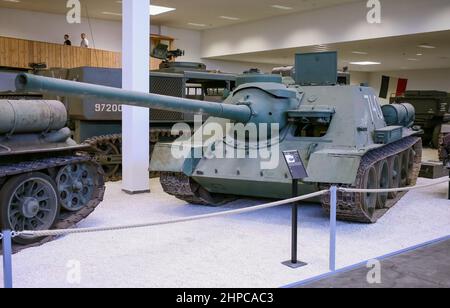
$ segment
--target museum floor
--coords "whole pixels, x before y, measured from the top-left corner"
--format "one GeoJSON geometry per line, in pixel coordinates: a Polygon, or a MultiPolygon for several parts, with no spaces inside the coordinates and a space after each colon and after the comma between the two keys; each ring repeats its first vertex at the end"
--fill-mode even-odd
{"type": "MultiPolygon", "coordinates": [[[[65,236],[43,246],[26,250],[14,256],[14,282],[16,287],[252,287],[281,287],[328,272],[329,222],[319,206],[312,203],[300,206],[300,218],[299,249],[300,259],[310,265],[301,269],[293,270],[282,265],[290,256],[290,207],[286,206],[248,214],[146,229],[65,236]],[[74,264],[79,264],[81,284],[71,284],[67,278],[74,264]]],[[[400,203],[376,224],[369,225],[338,222],[338,267],[341,268],[439,238],[450,234],[450,207],[447,198],[447,183],[426,190],[410,192],[400,203]]],[[[240,200],[219,209],[188,205],[163,193],[157,179],[151,181],[152,194],[129,196],[121,193],[121,183],[108,183],[105,201],[95,213],[78,226],[83,227],[114,226],[164,220],[240,208],[261,203],[261,200],[240,200]]],[[[430,180],[420,179],[419,184],[428,184],[430,180]]]]}
{"type": "Polygon", "coordinates": [[[450,288],[450,239],[442,242],[429,245],[382,261],[381,272],[381,283],[377,284],[368,284],[367,279],[368,269],[364,266],[348,272],[304,286],[306,288],[450,288]]]}

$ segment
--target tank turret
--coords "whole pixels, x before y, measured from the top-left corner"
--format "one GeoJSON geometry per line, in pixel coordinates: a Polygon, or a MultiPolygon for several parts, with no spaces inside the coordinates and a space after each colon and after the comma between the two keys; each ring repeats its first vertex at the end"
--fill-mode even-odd
{"type": "MultiPolygon", "coordinates": [[[[382,109],[375,91],[369,87],[337,85],[337,57],[335,53],[298,55],[296,73],[297,85],[283,85],[280,76],[266,75],[247,75],[237,79],[242,80],[223,104],[219,104],[148,94],[22,74],[17,77],[16,84],[18,89],[68,95],[90,96],[132,106],[207,114],[211,116],[192,138],[185,138],[172,143],[158,143],[154,149],[151,164],[151,171],[160,172],[162,186],[166,192],[190,203],[210,205],[219,205],[237,197],[253,197],[282,199],[291,197],[291,182],[288,169],[282,157],[283,151],[298,150],[309,175],[299,186],[299,192],[308,193],[328,188],[333,185],[362,189],[369,189],[402,187],[416,184],[421,164],[422,146],[418,131],[411,128],[415,111],[408,105],[401,106],[406,110],[382,109]],[[175,155],[174,149],[187,148],[183,153],[189,155],[175,155]],[[261,135],[269,138],[265,143],[258,142],[261,135]],[[211,135],[221,127],[223,134],[211,135]],[[268,134],[263,134],[261,129],[268,129],[268,134]],[[222,149],[225,156],[220,155],[222,149]]],[[[396,204],[403,194],[339,193],[338,219],[370,223],[376,222],[390,208],[396,204]]],[[[329,212],[329,197],[325,196],[321,202],[325,210],[329,212]]]]}

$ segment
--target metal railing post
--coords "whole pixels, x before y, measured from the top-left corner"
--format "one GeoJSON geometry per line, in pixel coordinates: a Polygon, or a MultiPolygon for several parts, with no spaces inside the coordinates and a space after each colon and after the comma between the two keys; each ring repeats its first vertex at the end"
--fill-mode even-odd
{"type": "Polygon", "coordinates": [[[337,216],[337,190],[338,190],[336,186],[332,186],[330,190],[331,199],[330,202],[330,261],[329,259],[330,265],[330,271],[335,272],[336,270],[336,228],[337,222],[336,224],[337,216]]]}
{"type": "Polygon", "coordinates": [[[4,288],[9,289],[13,288],[12,269],[12,234],[11,230],[4,230],[3,233],[3,237],[2,241],[3,247],[3,268],[4,284],[4,288]]]}

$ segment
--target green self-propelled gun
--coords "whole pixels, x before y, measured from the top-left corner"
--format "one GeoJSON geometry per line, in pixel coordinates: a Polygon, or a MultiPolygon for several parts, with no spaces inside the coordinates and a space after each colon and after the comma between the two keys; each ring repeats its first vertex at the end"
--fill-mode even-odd
{"type": "MultiPolygon", "coordinates": [[[[17,77],[17,88],[29,91],[51,92],[57,94],[95,97],[126,105],[207,114],[211,116],[203,127],[213,124],[216,129],[222,128],[224,132],[220,137],[209,129],[199,129],[193,138],[180,140],[173,143],[158,143],[154,149],[151,161],[151,171],[160,172],[162,186],[166,192],[178,198],[194,204],[219,205],[238,197],[249,197],[283,199],[291,197],[291,182],[288,169],[282,157],[282,152],[288,150],[298,150],[309,175],[299,185],[299,192],[303,194],[325,189],[333,185],[351,188],[371,189],[403,187],[416,184],[421,165],[422,145],[418,132],[411,128],[414,118],[414,110],[405,105],[406,112],[396,112],[382,107],[373,89],[359,86],[336,86],[332,78],[290,86],[283,85],[280,77],[269,75],[248,75],[238,78],[238,86],[223,104],[218,104],[123,90],[22,74],[17,77]],[[241,124],[241,128],[254,124],[259,130],[256,137],[244,132],[242,141],[230,124],[241,124]],[[172,154],[176,148],[188,148],[188,153],[200,153],[200,157],[195,155],[177,156],[172,154]],[[220,147],[226,153],[242,152],[245,156],[224,158],[218,153],[220,147]],[[278,131],[274,135],[272,129],[261,131],[261,124],[275,125],[278,131]],[[269,155],[252,157],[252,149],[265,150],[269,155]],[[267,135],[271,141],[264,144],[258,143],[260,135],[267,135]],[[274,164],[267,164],[267,160],[276,160],[274,164]],[[194,140],[209,141],[199,143],[194,140]]],[[[338,193],[338,219],[369,223],[374,223],[405,194],[387,193],[338,193]]],[[[324,196],[320,201],[325,210],[329,212],[329,196],[324,196]]],[[[320,56],[314,55],[312,62],[320,60],[320,56]]]]}

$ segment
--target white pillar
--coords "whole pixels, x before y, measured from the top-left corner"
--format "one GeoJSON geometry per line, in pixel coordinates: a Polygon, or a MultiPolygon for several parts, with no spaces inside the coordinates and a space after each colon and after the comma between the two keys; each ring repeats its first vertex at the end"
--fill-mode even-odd
{"type": "MultiPolygon", "coordinates": [[[[123,65],[123,75],[122,80],[124,89],[149,93],[149,82],[150,28],[150,0],[123,0],[123,45],[122,49],[123,65]]],[[[130,194],[149,192],[150,183],[149,180],[149,110],[145,108],[129,107],[124,106],[122,118],[123,148],[123,190],[130,194]]]]}

